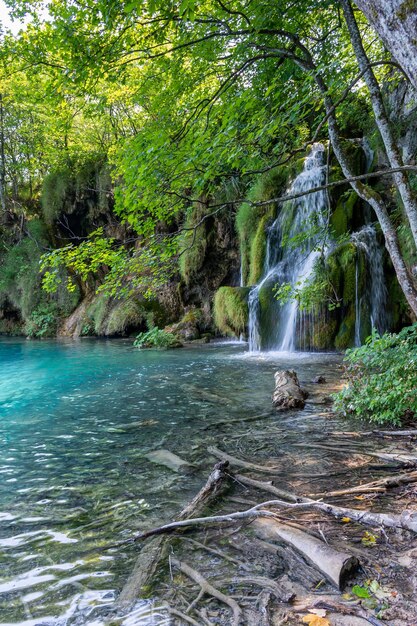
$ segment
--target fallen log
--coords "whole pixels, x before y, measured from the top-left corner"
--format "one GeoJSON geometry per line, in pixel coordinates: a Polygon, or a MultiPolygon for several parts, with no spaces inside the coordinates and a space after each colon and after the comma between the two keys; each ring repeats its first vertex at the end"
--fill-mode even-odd
{"type": "Polygon", "coordinates": [[[281,411],[297,408],[304,408],[307,395],[307,393],[302,390],[300,386],[296,372],[293,370],[276,371],[274,375],[275,381],[275,387],[272,398],[272,403],[275,408],[281,411]]]}
{"type": "MultiPolygon", "coordinates": [[[[156,572],[158,565],[167,553],[170,540],[165,536],[157,536],[145,544],[142,549],[131,574],[121,592],[117,602],[117,607],[125,609],[131,606],[137,599],[142,594],[146,591],[156,572]]],[[[178,521],[197,515],[217,497],[228,479],[227,469],[229,464],[228,462],[220,462],[215,465],[206,483],[190,503],[181,511],[177,517],[178,521]]]]}
{"type": "Polygon", "coordinates": [[[359,566],[359,562],[357,558],[345,552],[338,551],[322,541],[302,531],[271,519],[256,519],[252,525],[252,527],[259,538],[263,540],[280,540],[290,545],[300,552],[314,567],[324,575],[327,580],[339,589],[343,589],[347,579],[359,566]]]}
{"type": "Polygon", "coordinates": [[[247,469],[264,473],[272,474],[276,475],[280,468],[276,468],[267,466],[259,465],[249,462],[247,462],[232,456],[222,451],[214,446],[210,446],[206,449],[211,455],[224,461],[227,461],[235,466],[241,467],[247,469]]]}
{"type": "Polygon", "coordinates": [[[239,626],[240,621],[242,614],[242,610],[236,601],[228,596],[227,596],[213,586],[198,572],[185,563],[180,561],[175,558],[171,558],[171,564],[199,585],[203,594],[207,594],[229,606],[233,614],[233,626],[239,626]]]}
{"type": "Polygon", "coordinates": [[[200,527],[206,527],[248,519],[253,520],[266,517],[276,519],[280,516],[275,513],[266,509],[266,507],[274,507],[285,510],[300,509],[311,509],[331,515],[337,519],[342,518],[347,518],[358,523],[375,527],[399,528],[417,533],[417,513],[404,511],[400,514],[373,513],[368,511],[336,506],[325,502],[312,500],[307,502],[291,503],[280,500],[270,500],[254,506],[246,510],[228,514],[182,520],[166,524],[144,532],[134,537],[132,541],[140,541],[152,536],[169,533],[181,528],[200,527]]]}

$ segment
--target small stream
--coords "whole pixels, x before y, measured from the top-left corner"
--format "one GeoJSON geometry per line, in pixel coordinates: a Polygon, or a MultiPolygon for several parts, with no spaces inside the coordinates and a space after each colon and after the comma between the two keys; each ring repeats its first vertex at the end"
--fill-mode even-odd
{"type": "MultiPolygon", "coordinates": [[[[294,366],[302,382],[309,382],[318,374],[324,374],[329,381],[336,381],[340,374],[337,366],[341,357],[333,354],[279,353],[247,355],[245,343],[213,344],[171,351],[138,351],[125,340],[64,342],[4,339],[0,340],[0,474],[0,625],[42,626],[99,625],[106,623],[100,616],[111,607],[132,568],[137,552],[137,547],[111,548],[113,544],[172,517],[196,493],[214,460],[207,455],[207,446],[212,443],[248,458],[282,456],[290,442],[315,442],[323,436],[325,418],[319,406],[309,403],[304,411],[283,416],[270,410],[274,370],[294,366]],[[182,475],[146,460],[145,453],[164,447],[197,466],[194,475],[182,475]],[[227,425],[227,421],[266,413],[259,423],[272,434],[256,442],[251,434],[259,427],[257,422],[227,425]]],[[[317,463],[317,452],[293,449],[294,461],[288,467],[288,480],[301,469],[317,463]]],[[[326,467],[325,455],[319,454],[321,466],[326,467]]]]}

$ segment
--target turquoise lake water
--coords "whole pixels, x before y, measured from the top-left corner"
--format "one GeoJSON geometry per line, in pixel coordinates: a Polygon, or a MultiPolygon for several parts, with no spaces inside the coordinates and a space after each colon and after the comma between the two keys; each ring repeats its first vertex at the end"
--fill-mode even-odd
{"type": "Polygon", "coordinates": [[[170,519],[198,490],[214,460],[207,458],[207,444],[222,444],[222,433],[214,426],[219,420],[234,419],[270,411],[274,372],[277,366],[293,366],[296,357],[298,373],[308,381],[318,373],[334,371],[335,357],[327,355],[276,355],[248,357],[242,344],[207,345],[170,351],[138,351],[125,340],[99,341],[86,339],[78,342],[38,342],[4,338],[0,344],[0,625],[61,626],[72,624],[103,625],[101,614],[112,605],[132,567],[137,553],[137,547],[111,548],[113,544],[128,538],[140,530],[170,519]],[[197,472],[191,476],[180,475],[150,462],[144,455],[162,447],[197,465],[197,472]]]}

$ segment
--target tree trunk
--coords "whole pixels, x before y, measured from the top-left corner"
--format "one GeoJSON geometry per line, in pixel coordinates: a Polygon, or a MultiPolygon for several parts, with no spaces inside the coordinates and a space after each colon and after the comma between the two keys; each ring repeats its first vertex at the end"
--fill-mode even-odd
{"type": "MultiPolygon", "coordinates": [[[[403,160],[398,146],[395,140],[384,104],[380,88],[362,43],[361,35],[349,0],[341,0],[345,18],[354,52],[368,88],[377,126],[383,140],[388,160],[392,168],[397,168],[403,166],[403,160]]],[[[405,211],[409,222],[415,244],[417,249],[417,206],[409,185],[408,176],[405,172],[397,172],[392,175],[403,202],[405,211]]]]}
{"type": "MultiPolygon", "coordinates": [[[[393,265],[398,281],[410,307],[417,318],[417,292],[411,276],[405,263],[401,252],[395,228],[391,220],[384,202],[377,192],[362,183],[358,181],[352,181],[350,184],[359,197],[369,203],[374,210],[385,239],[385,244],[393,265]]],[[[320,74],[316,73],[316,82],[324,98],[325,107],[328,120],[329,137],[335,154],[341,167],[343,173],[346,178],[351,178],[353,175],[349,161],[342,146],[339,136],[339,131],[335,114],[335,110],[332,99],[328,94],[327,88],[320,74]]]]}
{"type": "Polygon", "coordinates": [[[406,0],[356,0],[357,5],[367,18],[381,38],[386,47],[403,69],[412,84],[417,88],[417,11],[414,3],[406,0]]]}
{"type": "Polygon", "coordinates": [[[4,117],[3,98],[3,94],[0,93],[0,225],[7,223],[6,198],[6,182],[5,165],[4,126],[4,117]]]}

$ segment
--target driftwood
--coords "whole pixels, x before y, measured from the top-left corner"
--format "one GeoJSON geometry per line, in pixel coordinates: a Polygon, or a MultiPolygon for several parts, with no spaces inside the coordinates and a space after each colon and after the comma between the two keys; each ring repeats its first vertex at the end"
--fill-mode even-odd
{"type": "Polygon", "coordinates": [[[236,601],[228,596],[227,596],[213,586],[198,572],[185,563],[171,557],[171,564],[199,585],[203,594],[209,595],[219,600],[231,608],[233,615],[233,626],[239,626],[240,621],[242,614],[242,610],[236,601]]]}
{"type": "Polygon", "coordinates": [[[208,446],[207,451],[213,456],[222,460],[227,461],[235,466],[242,467],[242,468],[269,474],[273,474],[275,475],[280,471],[279,468],[276,468],[260,465],[255,464],[241,460],[228,454],[213,446],[208,446]]]}
{"type": "Polygon", "coordinates": [[[348,488],[314,494],[310,494],[313,498],[322,496],[333,497],[348,495],[354,495],[372,492],[380,492],[384,493],[389,489],[412,483],[417,482],[417,471],[413,471],[405,474],[401,474],[397,476],[391,476],[383,478],[367,483],[348,488]]]}
{"type": "Polygon", "coordinates": [[[280,498],[284,498],[290,502],[308,502],[312,499],[301,496],[299,496],[276,487],[269,482],[263,482],[238,474],[234,475],[234,477],[237,481],[246,486],[252,487],[266,491],[280,498]]]}
{"type": "Polygon", "coordinates": [[[188,519],[170,523],[147,531],[136,536],[133,541],[144,540],[151,536],[155,536],[172,532],[178,529],[194,527],[208,527],[247,519],[254,520],[258,518],[272,518],[277,519],[277,514],[266,509],[272,507],[291,510],[296,509],[311,509],[331,515],[337,519],[344,518],[366,525],[376,527],[399,528],[417,533],[417,514],[407,510],[399,514],[374,513],[367,511],[332,505],[328,503],[314,500],[298,503],[291,503],[280,500],[272,500],[263,502],[243,511],[222,515],[188,519]]]}
{"type": "Polygon", "coordinates": [[[343,584],[347,574],[358,566],[358,560],[345,553],[340,553],[318,539],[300,530],[276,521],[276,515],[265,507],[277,506],[286,508],[301,507],[307,507],[311,505],[322,504],[314,502],[310,503],[292,504],[277,500],[262,503],[247,510],[225,515],[221,515],[183,520],[165,525],[154,529],[136,537],[137,540],[147,538],[152,535],[159,535],[163,533],[169,533],[179,528],[202,527],[245,519],[257,520],[253,526],[258,529],[261,537],[271,539],[271,537],[278,538],[295,548],[311,563],[325,575],[327,579],[340,589],[343,584]],[[261,527],[263,520],[256,518],[274,518],[265,521],[269,524],[261,527]],[[261,530],[267,534],[261,534],[261,530]]]}
{"type": "Polygon", "coordinates": [[[272,398],[272,403],[274,407],[280,411],[297,408],[304,408],[307,395],[301,388],[295,371],[293,370],[275,371],[275,387],[272,398]]]}
{"type": "MultiPolygon", "coordinates": [[[[159,536],[155,537],[144,545],[134,567],[133,571],[122,590],[118,600],[118,607],[123,608],[127,608],[132,605],[143,591],[150,583],[155,574],[159,564],[166,554],[169,543],[169,538],[165,536],[159,536]]],[[[212,501],[217,497],[228,478],[226,470],[228,466],[228,462],[220,462],[215,465],[206,483],[191,502],[181,511],[177,518],[178,520],[182,520],[198,514],[212,501]]]]}
{"type": "Polygon", "coordinates": [[[386,461],[398,463],[403,465],[412,466],[417,464],[417,457],[413,455],[399,454],[370,452],[363,450],[358,450],[332,446],[328,446],[320,444],[293,443],[293,447],[301,447],[311,449],[317,449],[332,452],[356,455],[368,456],[386,461]]]}
{"type": "Polygon", "coordinates": [[[318,570],[325,576],[325,578],[339,589],[342,589],[347,579],[359,566],[359,561],[351,555],[344,552],[339,552],[324,542],[300,530],[288,526],[284,524],[271,519],[256,519],[252,526],[257,536],[264,540],[281,540],[295,548],[318,570]]]}

